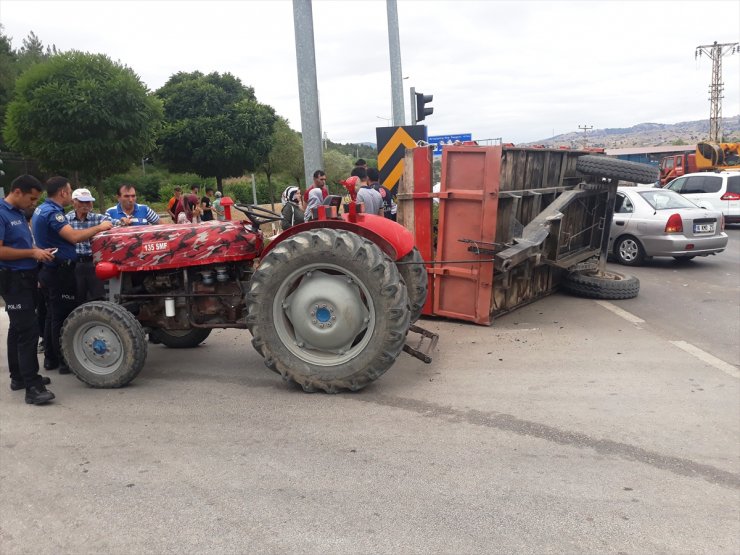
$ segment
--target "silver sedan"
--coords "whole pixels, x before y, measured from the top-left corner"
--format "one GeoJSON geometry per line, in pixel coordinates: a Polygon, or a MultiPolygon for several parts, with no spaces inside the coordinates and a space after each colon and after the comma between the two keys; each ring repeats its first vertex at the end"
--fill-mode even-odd
{"type": "Polygon", "coordinates": [[[726,248],[728,237],[724,231],[724,220],[721,212],[700,208],[684,197],[670,190],[641,187],[619,187],[618,189],[610,235],[610,251],[619,263],[632,266],[639,265],[647,258],[658,256],[671,256],[680,261],[689,260],[697,256],[705,256],[717,254],[726,248]]]}

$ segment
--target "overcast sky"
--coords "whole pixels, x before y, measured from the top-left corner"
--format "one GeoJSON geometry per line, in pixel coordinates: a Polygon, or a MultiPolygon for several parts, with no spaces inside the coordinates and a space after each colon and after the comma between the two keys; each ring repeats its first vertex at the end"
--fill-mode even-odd
{"type": "MultiPolygon", "coordinates": [[[[711,60],[693,57],[697,45],[740,41],[740,1],[504,1],[398,0],[398,8],[407,120],[409,116],[409,87],[434,96],[434,114],[427,119],[430,135],[471,132],[476,139],[503,137],[504,142],[529,142],[572,131],[583,125],[598,128],[628,127],[643,122],[671,123],[709,118],[708,90],[711,80],[711,60]]],[[[274,107],[298,131],[300,124],[292,2],[288,0],[258,1],[158,1],[70,1],[0,0],[0,20],[16,49],[31,30],[44,42],[63,50],[74,49],[105,54],[132,68],[152,91],[178,71],[230,72],[255,89],[258,99],[274,107]]],[[[334,142],[375,141],[375,126],[383,126],[392,115],[386,1],[313,0],[313,14],[322,128],[334,142]]],[[[723,57],[724,116],[740,115],[740,54],[723,57]]]]}

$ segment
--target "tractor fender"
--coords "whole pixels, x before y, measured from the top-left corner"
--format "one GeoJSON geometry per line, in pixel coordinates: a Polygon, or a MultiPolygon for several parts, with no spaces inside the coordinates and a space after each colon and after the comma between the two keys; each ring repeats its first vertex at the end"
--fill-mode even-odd
{"type": "Polygon", "coordinates": [[[414,247],[414,238],[411,232],[396,222],[381,216],[366,214],[356,214],[356,222],[351,222],[346,219],[348,215],[343,215],[343,219],[326,219],[314,220],[293,226],[276,236],[264,250],[261,254],[262,258],[284,240],[304,231],[320,228],[325,228],[351,231],[362,237],[375,243],[391,260],[396,261],[407,255],[414,247]]]}

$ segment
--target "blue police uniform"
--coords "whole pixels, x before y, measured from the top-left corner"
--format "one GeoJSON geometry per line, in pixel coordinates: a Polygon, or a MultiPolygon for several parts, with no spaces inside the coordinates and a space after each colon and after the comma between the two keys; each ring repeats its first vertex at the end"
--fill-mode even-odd
{"type": "Polygon", "coordinates": [[[49,199],[37,207],[34,213],[32,221],[33,235],[39,248],[57,248],[58,250],[52,263],[45,263],[51,266],[58,266],[64,261],[72,261],[76,260],[76,249],[75,245],[65,240],[59,235],[59,231],[70,223],[66,218],[64,210],[60,205],[49,199]]]}
{"type": "Polygon", "coordinates": [[[61,327],[66,318],[78,304],[76,298],[75,266],[77,257],[75,245],[67,241],[59,235],[59,231],[66,226],[70,225],[61,206],[52,200],[48,199],[36,208],[32,220],[33,235],[39,248],[58,248],[53,262],[43,263],[39,276],[40,283],[47,289],[49,303],[47,317],[48,333],[43,334],[51,341],[45,341],[45,357],[44,368],[49,369],[59,367],[61,373],[69,373],[68,368],[62,356],[60,344],[61,327]]]}
{"type": "MultiPolygon", "coordinates": [[[[11,388],[17,389],[43,386],[43,379],[38,373],[37,345],[39,336],[38,325],[35,311],[37,298],[37,261],[31,257],[17,260],[0,260],[0,293],[5,301],[9,322],[7,341],[8,366],[11,378],[11,388]]],[[[33,240],[24,212],[0,198],[0,240],[4,246],[16,249],[33,249],[33,240]]]]}

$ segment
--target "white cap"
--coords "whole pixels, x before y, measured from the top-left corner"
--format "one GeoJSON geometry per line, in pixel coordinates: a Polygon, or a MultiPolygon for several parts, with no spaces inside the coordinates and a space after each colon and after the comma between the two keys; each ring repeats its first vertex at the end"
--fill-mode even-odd
{"type": "Polygon", "coordinates": [[[92,202],[96,200],[91,194],[89,190],[85,188],[79,188],[74,190],[72,194],[72,199],[84,202],[92,202]]]}

